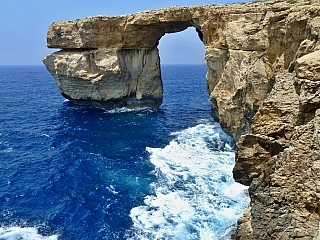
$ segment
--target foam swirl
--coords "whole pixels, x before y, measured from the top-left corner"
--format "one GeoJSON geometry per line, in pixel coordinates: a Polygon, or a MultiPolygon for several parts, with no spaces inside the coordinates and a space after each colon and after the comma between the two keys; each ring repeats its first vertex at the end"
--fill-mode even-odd
{"type": "Polygon", "coordinates": [[[155,166],[154,174],[156,174],[158,181],[152,184],[154,195],[145,197],[144,205],[133,208],[130,214],[134,224],[134,239],[226,239],[230,234],[237,220],[241,215],[248,203],[245,187],[235,182],[232,177],[232,170],[234,162],[233,140],[223,132],[218,124],[212,125],[200,124],[183,131],[172,133],[177,137],[163,148],[146,148],[150,155],[150,160],[155,166]]]}

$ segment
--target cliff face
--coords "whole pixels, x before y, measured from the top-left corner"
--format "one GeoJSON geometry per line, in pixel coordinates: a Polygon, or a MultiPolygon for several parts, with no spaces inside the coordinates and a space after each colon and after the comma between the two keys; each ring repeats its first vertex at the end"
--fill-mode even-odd
{"type": "Polygon", "coordinates": [[[44,60],[45,65],[55,78],[58,87],[62,95],[68,99],[81,104],[90,104],[96,106],[110,108],[126,106],[129,107],[159,107],[162,102],[162,82],[160,74],[160,69],[158,49],[156,48],[123,49],[99,48],[98,49],[64,50],[59,51],[47,56],[44,60]]]}
{"type": "Polygon", "coordinates": [[[80,20],[53,23],[49,29],[47,37],[49,47],[63,49],[45,57],[44,62],[47,68],[53,75],[62,94],[73,101],[107,107],[127,106],[131,107],[142,106],[159,107],[162,100],[162,86],[157,45],[160,38],[166,33],[177,32],[192,26],[196,28],[205,46],[206,59],[208,64],[207,85],[214,111],[214,117],[219,120],[223,129],[237,140],[236,164],[234,170],[234,178],[241,183],[250,186],[249,190],[251,202],[243,217],[239,220],[234,239],[320,239],[320,109],[320,2],[316,0],[298,0],[291,3],[284,1],[223,5],[202,5],[194,7],[173,7],[117,17],[91,17],[80,20]]]}

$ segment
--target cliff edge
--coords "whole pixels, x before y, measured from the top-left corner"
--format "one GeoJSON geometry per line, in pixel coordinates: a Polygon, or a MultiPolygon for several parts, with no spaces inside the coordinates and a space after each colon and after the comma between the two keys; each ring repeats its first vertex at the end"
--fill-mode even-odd
{"type": "Polygon", "coordinates": [[[137,107],[142,106],[157,107],[161,105],[163,92],[160,68],[160,61],[157,47],[159,40],[164,34],[182,31],[189,27],[196,28],[200,40],[204,42],[207,65],[207,87],[213,107],[213,115],[220,123],[224,130],[237,140],[236,164],[233,171],[236,181],[249,186],[251,202],[243,217],[239,219],[237,231],[233,235],[233,239],[320,239],[320,42],[320,0],[291,0],[289,1],[271,1],[224,5],[203,5],[191,7],[174,7],[115,17],[97,16],[79,20],[56,22],[50,26],[47,36],[48,47],[62,49],[45,57],[43,62],[54,77],[62,95],[74,102],[105,107],[137,107]]]}

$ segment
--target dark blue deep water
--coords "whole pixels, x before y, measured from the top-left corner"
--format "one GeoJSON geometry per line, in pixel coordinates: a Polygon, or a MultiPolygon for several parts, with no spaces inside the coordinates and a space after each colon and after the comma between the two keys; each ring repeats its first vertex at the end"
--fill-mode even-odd
{"type": "Polygon", "coordinates": [[[0,66],[0,239],[154,239],[227,239],[237,220],[248,203],[244,188],[233,181],[231,172],[234,164],[234,148],[232,139],[225,135],[211,117],[211,107],[205,81],[206,67],[193,65],[163,65],[162,72],[165,93],[163,104],[159,110],[144,109],[136,110],[120,109],[108,110],[76,105],[66,100],[60,95],[53,78],[46,70],[44,66],[0,66]]]}

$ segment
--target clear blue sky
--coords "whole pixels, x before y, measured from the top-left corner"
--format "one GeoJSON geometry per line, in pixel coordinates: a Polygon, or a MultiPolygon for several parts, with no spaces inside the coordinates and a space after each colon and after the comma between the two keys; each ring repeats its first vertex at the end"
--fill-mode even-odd
{"type": "MultiPolygon", "coordinates": [[[[41,59],[47,54],[57,50],[49,49],[46,46],[46,35],[49,25],[53,22],[61,20],[72,20],[85,17],[99,15],[113,16],[117,15],[128,14],[146,10],[164,8],[174,5],[187,6],[203,4],[226,3],[231,3],[235,0],[217,0],[213,1],[205,0],[163,0],[159,1],[149,0],[116,0],[96,0],[92,1],[70,0],[57,0],[53,1],[41,0],[2,0],[0,11],[0,65],[38,65],[42,64],[41,59]]],[[[162,63],[200,63],[204,59],[203,44],[198,38],[195,30],[192,28],[179,33],[165,35],[160,41],[159,49],[162,63]]]]}

